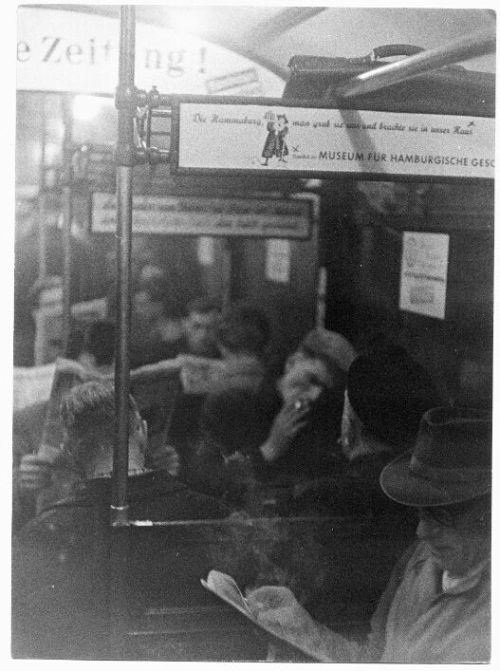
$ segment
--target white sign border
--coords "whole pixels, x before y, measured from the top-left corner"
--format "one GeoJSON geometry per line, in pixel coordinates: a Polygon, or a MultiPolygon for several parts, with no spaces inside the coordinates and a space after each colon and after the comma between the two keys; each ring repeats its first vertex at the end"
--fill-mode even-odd
{"type": "MultiPolygon", "coordinates": [[[[222,97],[218,96],[172,95],[170,99],[172,114],[170,169],[173,174],[194,175],[213,174],[226,175],[230,174],[257,175],[267,174],[273,177],[331,178],[333,176],[340,178],[347,178],[365,181],[369,180],[396,181],[454,182],[490,183],[494,178],[495,167],[492,176],[461,175],[414,173],[335,170],[303,170],[299,169],[279,170],[272,168],[227,168],[215,166],[211,167],[187,167],[179,164],[180,142],[181,108],[183,104],[204,104],[212,106],[229,105],[243,105],[285,109],[302,108],[310,110],[322,110],[384,113],[388,114],[399,114],[403,116],[447,118],[456,116],[462,118],[491,120],[495,125],[495,117],[486,114],[456,115],[449,113],[437,113],[380,109],[374,107],[360,108],[341,105],[334,107],[330,104],[322,105],[305,100],[285,101],[283,99],[233,96],[222,97]]],[[[491,144],[494,146],[494,137],[491,144]]]]}
{"type": "MultiPolygon", "coordinates": [[[[316,217],[314,193],[300,192],[289,198],[257,197],[258,196],[228,198],[224,197],[208,196],[200,194],[178,195],[171,194],[167,195],[133,194],[133,214],[134,212],[134,200],[140,199],[159,200],[188,200],[204,202],[219,201],[230,203],[244,202],[250,204],[254,203],[262,207],[264,203],[275,206],[292,204],[297,205],[303,210],[304,224],[303,229],[293,234],[280,233],[279,229],[270,229],[268,233],[262,233],[258,231],[220,230],[214,227],[202,229],[197,227],[174,230],[160,230],[157,222],[150,228],[134,229],[134,219],[132,223],[132,232],[136,235],[165,235],[193,237],[204,236],[222,238],[283,239],[298,241],[311,240],[313,223],[316,217]]],[[[94,190],[90,194],[91,201],[89,231],[95,235],[115,233],[115,226],[97,228],[95,224],[96,201],[101,197],[107,197],[113,199],[116,207],[116,193],[94,190]]],[[[166,214],[156,211],[152,207],[152,215],[157,219],[166,214]]],[[[203,209],[202,219],[205,219],[210,214],[210,210],[203,209]]],[[[264,213],[266,217],[281,216],[270,213],[264,213]]],[[[253,212],[251,216],[258,217],[259,212],[253,212]]],[[[234,213],[235,218],[239,215],[234,213]]]]}

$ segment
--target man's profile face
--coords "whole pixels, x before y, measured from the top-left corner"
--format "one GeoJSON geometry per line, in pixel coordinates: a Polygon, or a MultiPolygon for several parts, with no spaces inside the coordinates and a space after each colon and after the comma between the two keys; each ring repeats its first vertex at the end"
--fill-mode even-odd
{"type": "Polygon", "coordinates": [[[206,313],[194,312],[190,312],[185,321],[185,331],[190,353],[199,356],[213,356],[217,351],[216,343],[217,329],[220,317],[218,311],[214,310],[206,313]]]}
{"type": "Polygon", "coordinates": [[[490,537],[488,508],[484,501],[475,501],[447,506],[430,508],[419,508],[419,515],[420,519],[417,529],[417,536],[426,542],[436,562],[443,570],[447,570],[453,575],[459,576],[465,574],[482,560],[488,557],[490,550],[490,537]]]}

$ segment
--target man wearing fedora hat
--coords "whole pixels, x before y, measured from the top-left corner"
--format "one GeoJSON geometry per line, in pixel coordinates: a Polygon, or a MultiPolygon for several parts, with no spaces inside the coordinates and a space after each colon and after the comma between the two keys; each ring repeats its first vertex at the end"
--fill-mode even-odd
{"type": "Polygon", "coordinates": [[[400,504],[416,508],[419,514],[416,543],[406,552],[394,569],[388,585],[372,618],[370,635],[364,644],[358,644],[315,622],[286,587],[261,587],[248,595],[248,602],[256,617],[267,628],[280,634],[321,661],[343,662],[456,663],[489,661],[491,632],[490,618],[491,474],[491,418],[481,411],[439,407],[426,412],[422,418],[414,448],[397,457],[386,466],[380,475],[380,485],[387,496],[400,504]]]}

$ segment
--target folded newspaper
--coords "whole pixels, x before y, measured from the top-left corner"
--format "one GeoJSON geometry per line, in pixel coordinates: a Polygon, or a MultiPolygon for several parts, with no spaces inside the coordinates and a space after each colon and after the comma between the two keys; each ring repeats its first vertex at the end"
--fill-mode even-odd
{"type": "Polygon", "coordinates": [[[235,580],[230,576],[216,570],[211,570],[208,575],[207,580],[201,579],[202,585],[208,590],[240,612],[253,623],[268,633],[285,642],[309,657],[324,661],[322,657],[316,656],[309,646],[303,646],[297,639],[297,632],[293,630],[281,626],[277,623],[270,624],[259,619],[256,613],[252,610],[250,601],[244,597],[235,580]]]}
{"type": "Polygon", "coordinates": [[[181,355],[178,359],[181,363],[181,371],[180,376],[184,392],[188,394],[196,394],[203,395],[213,390],[215,384],[219,381],[224,369],[224,364],[221,360],[185,355],[181,355]]]}

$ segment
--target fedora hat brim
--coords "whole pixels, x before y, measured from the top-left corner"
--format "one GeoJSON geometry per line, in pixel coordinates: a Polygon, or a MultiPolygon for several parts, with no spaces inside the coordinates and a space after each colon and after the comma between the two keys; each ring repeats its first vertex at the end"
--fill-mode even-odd
{"type": "Polygon", "coordinates": [[[396,458],[383,469],[380,478],[381,488],[388,497],[402,505],[420,507],[446,505],[470,500],[491,492],[491,475],[485,473],[484,477],[471,481],[451,482],[444,479],[437,481],[416,474],[411,471],[410,466],[412,451],[411,450],[396,458]]]}

